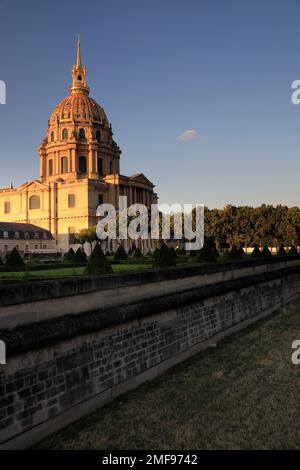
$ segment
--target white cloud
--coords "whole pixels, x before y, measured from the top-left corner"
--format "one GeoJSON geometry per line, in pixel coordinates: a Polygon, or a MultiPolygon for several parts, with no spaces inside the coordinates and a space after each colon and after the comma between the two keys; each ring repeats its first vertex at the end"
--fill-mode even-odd
{"type": "Polygon", "coordinates": [[[196,130],[190,129],[192,130],[187,130],[185,131],[181,134],[178,137],[179,140],[183,141],[195,139],[198,137],[198,134],[196,130]]]}

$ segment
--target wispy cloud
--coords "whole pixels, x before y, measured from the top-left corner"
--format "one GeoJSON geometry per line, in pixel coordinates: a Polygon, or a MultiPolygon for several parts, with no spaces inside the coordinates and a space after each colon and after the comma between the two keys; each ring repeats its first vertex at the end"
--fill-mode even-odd
{"type": "Polygon", "coordinates": [[[181,134],[178,137],[179,140],[183,141],[195,139],[198,137],[198,134],[196,130],[190,129],[192,130],[187,130],[185,131],[181,134]]]}

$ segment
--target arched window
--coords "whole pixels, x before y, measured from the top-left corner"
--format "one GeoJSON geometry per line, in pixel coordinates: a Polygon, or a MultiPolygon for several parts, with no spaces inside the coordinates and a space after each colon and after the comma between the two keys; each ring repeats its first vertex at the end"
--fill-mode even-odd
{"type": "Polygon", "coordinates": [[[50,138],[51,142],[54,142],[54,133],[52,130],[50,138]]]}
{"type": "Polygon", "coordinates": [[[81,74],[80,76],[79,74],[77,78],[78,82],[81,82],[82,80],[81,74]]]}
{"type": "Polygon", "coordinates": [[[102,158],[98,158],[97,161],[98,175],[101,176],[103,175],[103,162],[102,158]]]}
{"type": "Polygon", "coordinates": [[[33,210],[34,209],[40,209],[40,197],[36,195],[34,195],[29,198],[29,209],[33,210]]]}
{"type": "Polygon", "coordinates": [[[86,173],[87,171],[87,161],[86,157],[79,157],[79,173],[86,173]]]}
{"type": "Polygon", "coordinates": [[[69,194],[68,197],[68,208],[74,208],[75,206],[75,194],[69,194]]]}
{"type": "Polygon", "coordinates": [[[85,139],[85,129],[81,128],[79,130],[79,139],[85,139]]]}
{"type": "Polygon", "coordinates": [[[96,139],[99,143],[101,139],[101,135],[99,130],[97,130],[96,133],[96,139]]]}
{"type": "Polygon", "coordinates": [[[53,161],[51,158],[49,161],[49,169],[48,167],[49,172],[48,172],[50,177],[52,174],[53,176],[53,161]]]}
{"type": "Polygon", "coordinates": [[[4,213],[6,214],[10,214],[11,210],[11,205],[9,201],[6,201],[4,204],[4,213]]]}
{"type": "Polygon", "coordinates": [[[68,171],[68,158],[66,157],[62,157],[61,160],[61,173],[67,173],[68,171]]]}
{"type": "Polygon", "coordinates": [[[63,129],[62,132],[62,140],[67,140],[68,138],[68,133],[67,129],[63,129]]]}

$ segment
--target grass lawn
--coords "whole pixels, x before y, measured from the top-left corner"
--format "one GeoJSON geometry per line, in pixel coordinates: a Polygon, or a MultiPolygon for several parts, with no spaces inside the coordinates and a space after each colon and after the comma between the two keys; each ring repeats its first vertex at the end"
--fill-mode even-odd
{"type": "Polygon", "coordinates": [[[300,338],[300,301],[289,305],[278,314],[220,343],[217,348],[196,356],[169,371],[159,378],[116,400],[112,403],[51,436],[36,447],[42,449],[300,449],[300,367],[291,364],[291,342],[300,338]]]}
{"type": "MultiPolygon", "coordinates": [[[[83,275],[84,267],[71,268],[65,267],[67,268],[51,269],[43,270],[39,271],[17,272],[6,272],[0,273],[0,279],[15,279],[17,280],[37,278],[51,278],[75,276],[83,275]]],[[[118,265],[112,265],[113,272],[125,272],[145,270],[150,268],[153,266],[150,264],[122,264],[118,265]]]]}

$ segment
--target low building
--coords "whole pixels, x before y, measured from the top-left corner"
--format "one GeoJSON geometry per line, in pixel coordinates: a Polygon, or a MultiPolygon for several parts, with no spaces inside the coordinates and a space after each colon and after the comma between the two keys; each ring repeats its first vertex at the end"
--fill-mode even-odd
{"type": "Polygon", "coordinates": [[[46,252],[55,251],[55,241],[52,236],[50,231],[31,224],[0,222],[0,253],[3,254],[10,251],[14,248],[17,248],[20,253],[41,252],[48,253],[46,252]]]}

